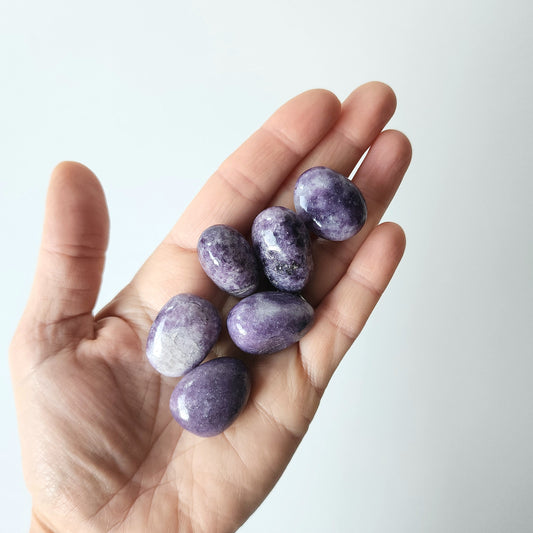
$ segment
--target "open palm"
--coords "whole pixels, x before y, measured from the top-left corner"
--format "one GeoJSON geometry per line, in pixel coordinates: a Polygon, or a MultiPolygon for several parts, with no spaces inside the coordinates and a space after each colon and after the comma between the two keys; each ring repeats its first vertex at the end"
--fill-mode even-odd
{"type": "MultiPolygon", "coordinates": [[[[398,131],[381,131],[395,110],[395,94],[384,84],[370,82],[354,91],[341,106],[335,96],[324,90],[307,91],[285,104],[218,169],[167,236],[129,284],[95,317],[93,311],[101,280],[108,235],[108,216],[103,192],[94,174],[78,163],[63,163],[54,170],[49,190],[42,244],[33,290],[9,351],[19,420],[25,478],[33,499],[33,527],[35,531],[180,531],[215,532],[236,530],[262,501],[279,478],[306,431],[332,373],[361,330],[401,258],[405,242],[402,230],[393,223],[378,224],[410,162],[410,142],[398,131]],[[311,166],[326,165],[348,176],[369,146],[369,152],[354,177],[368,203],[368,222],[359,234],[345,243],[314,242],[315,272],[304,294],[316,309],[314,326],[298,345],[269,356],[244,356],[252,377],[252,391],[247,407],[231,427],[217,437],[201,438],[182,430],[172,418],[167,404],[177,380],[159,376],[147,362],[144,347],[149,328],[160,307],[174,294],[190,292],[211,300],[225,315],[233,302],[210,282],[200,267],[195,248],[200,233],[211,224],[225,223],[247,235],[256,214],[269,205],[292,205],[292,187],[300,173],[311,166]]],[[[225,336],[215,347],[216,356],[236,353],[231,341],[225,336]]]]}

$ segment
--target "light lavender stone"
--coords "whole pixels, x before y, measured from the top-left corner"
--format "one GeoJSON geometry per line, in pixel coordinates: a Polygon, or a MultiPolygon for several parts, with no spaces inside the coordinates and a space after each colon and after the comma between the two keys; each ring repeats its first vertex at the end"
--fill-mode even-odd
{"type": "Polygon", "coordinates": [[[320,237],[333,241],[343,241],[355,235],[364,225],[367,215],[366,203],[361,192],[349,179],[327,167],[318,166],[309,169],[300,176],[295,186],[294,195],[294,202],[296,211],[302,218],[310,230],[320,237]]]}
{"type": "Polygon", "coordinates": [[[313,320],[314,311],[310,304],[300,295],[284,292],[271,291],[256,293],[242,300],[232,308],[227,319],[227,327],[229,335],[237,346],[245,352],[255,354],[267,354],[276,352],[284,349],[301,339],[310,328],[313,320]]]}
{"type": "Polygon", "coordinates": [[[209,301],[192,294],[179,294],[170,299],[160,311],[150,329],[147,341],[146,350],[147,358],[155,369],[164,376],[175,377],[181,376],[199,364],[208,354],[217,340],[221,330],[221,319],[216,309],[209,301]]]}
{"type": "Polygon", "coordinates": [[[253,293],[258,287],[260,275],[259,266],[251,246],[237,230],[226,225],[215,225],[208,228],[201,234],[198,244],[198,254],[201,265],[205,272],[217,286],[228,293],[238,297],[244,297],[253,293]]]}
{"type": "Polygon", "coordinates": [[[305,225],[295,212],[280,206],[274,206],[264,210],[256,217],[252,226],[252,240],[256,254],[262,264],[265,275],[273,286],[281,291],[297,292],[301,291],[309,279],[313,269],[313,263],[309,233],[305,225]]]}
{"type": "Polygon", "coordinates": [[[176,421],[185,429],[199,436],[206,437],[217,435],[227,429],[233,422],[246,405],[249,395],[251,386],[249,373],[245,365],[238,359],[227,357],[222,357],[207,362],[195,368],[183,377],[174,390],[170,399],[170,410],[176,421]]]}

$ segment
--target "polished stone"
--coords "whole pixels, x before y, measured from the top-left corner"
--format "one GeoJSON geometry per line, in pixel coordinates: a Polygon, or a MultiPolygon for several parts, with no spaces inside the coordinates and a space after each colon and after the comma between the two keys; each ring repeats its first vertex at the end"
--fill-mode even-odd
{"type": "Polygon", "coordinates": [[[180,294],[173,297],[163,306],[152,325],[147,339],[146,350],[147,358],[155,369],[163,375],[171,377],[177,377],[182,375],[198,365],[208,354],[217,340],[221,330],[221,319],[216,309],[209,301],[192,294],[180,294]]]}
{"type": "Polygon", "coordinates": [[[313,269],[310,236],[305,225],[295,212],[280,206],[275,206],[264,210],[256,218],[252,226],[252,240],[256,254],[262,264],[264,273],[272,285],[279,290],[294,292],[301,291],[309,279],[313,269]]]}
{"type": "Polygon", "coordinates": [[[294,195],[294,202],[296,211],[302,218],[310,230],[320,237],[334,241],[342,241],[351,237],[361,230],[366,220],[367,214],[366,202],[360,190],[347,178],[329,168],[319,166],[308,169],[300,176],[295,186],[294,195]]]}
{"type": "Polygon", "coordinates": [[[313,320],[314,311],[310,304],[302,297],[296,294],[285,292],[272,291],[256,293],[242,300],[232,308],[227,319],[227,327],[229,335],[237,346],[245,352],[255,354],[268,354],[282,350],[300,340],[310,328],[313,320]]]}
{"type": "Polygon", "coordinates": [[[237,297],[244,297],[253,293],[258,287],[260,276],[259,266],[251,246],[237,230],[226,225],[215,225],[209,227],[202,233],[198,242],[198,256],[203,269],[213,282],[224,291],[237,297]]]}
{"type": "Polygon", "coordinates": [[[229,427],[245,406],[249,396],[251,383],[249,373],[245,365],[238,359],[227,357],[222,357],[207,362],[195,368],[183,377],[174,390],[170,399],[170,410],[176,421],[185,429],[199,436],[208,437],[221,433],[229,427]]]}

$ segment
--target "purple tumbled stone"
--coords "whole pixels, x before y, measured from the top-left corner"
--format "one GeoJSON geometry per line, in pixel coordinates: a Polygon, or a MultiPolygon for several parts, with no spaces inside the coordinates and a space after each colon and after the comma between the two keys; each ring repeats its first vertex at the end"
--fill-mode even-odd
{"type": "Polygon", "coordinates": [[[174,390],[170,399],[170,410],[176,421],[185,429],[199,436],[206,437],[217,435],[229,427],[245,406],[249,395],[251,383],[249,373],[245,365],[238,359],[227,357],[222,357],[207,362],[195,368],[183,377],[174,390]]]}
{"type": "Polygon", "coordinates": [[[225,225],[215,225],[209,227],[202,233],[198,242],[198,254],[201,265],[205,272],[215,284],[223,290],[237,297],[244,297],[250,295],[257,289],[259,282],[259,267],[252,248],[243,236],[235,229],[225,225]]]}
{"type": "Polygon", "coordinates": [[[309,279],[313,268],[310,237],[305,225],[295,212],[280,206],[274,206],[264,210],[256,217],[252,226],[252,241],[257,255],[267,278],[274,287],[282,291],[297,292],[301,291],[309,279]]]}
{"type": "Polygon", "coordinates": [[[237,346],[243,351],[254,354],[267,354],[276,352],[284,349],[301,339],[310,328],[313,320],[314,311],[310,304],[302,297],[296,294],[272,291],[256,293],[242,300],[232,308],[227,319],[227,327],[229,335],[237,346]]]}
{"type": "Polygon", "coordinates": [[[365,223],[367,215],[367,209],[365,200],[359,189],[347,178],[329,168],[318,166],[309,169],[300,176],[295,186],[294,195],[294,202],[296,211],[302,218],[310,230],[320,237],[333,241],[343,241],[355,235],[365,223]]]}
{"type": "Polygon", "coordinates": [[[217,340],[221,330],[221,319],[215,307],[208,301],[193,294],[180,294],[173,297],[163,306],[152,325],[147,339],[146,350],[147,358],[155,369],[164,376],[175,377],[181,376],[199,364],[207,355],[217,340]]]}

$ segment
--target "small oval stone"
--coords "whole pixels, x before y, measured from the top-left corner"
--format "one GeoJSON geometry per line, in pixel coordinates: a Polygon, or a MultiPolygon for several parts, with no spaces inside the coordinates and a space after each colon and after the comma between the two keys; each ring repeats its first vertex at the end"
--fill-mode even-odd
{"type": "Polygon", "coordinates": [[[245,365],[238,359],[227,357],[222,357],[207,362],[195,368],[183,377],[174,390],[170,399],[170,410],[176,421],[185,429],[199,436],[206,437],[217,435],[229,427],[246,405],[249,396],[251,385],[250,375],[245,365]]]}
{"type": "Polygon", "coordinates": [[[164,376],[175,377],[181,376],[199,364],[206,357],[219,337],[221,329],[221,319],[215,307],[208,301],[193,294],[179,294],[170,299],[162,308],[153,323],[149,332],[146,348],[147,358],[155,369],[164,376]]]}
{"type": "Polygon", "coordinates": [[[258,287],[260,276],[259,266],[251,246],[244,237],[235,229],[221,224],[210,226],[201,234],[198,244],[198,254],[201,265],[205,272],[216,285],[224,291],[237,297],[244,297],[253,293],[258,287]]]}
{"type": "Polygon", "coordinates": [[[252,226],[252,240],[256,254],[270,283],[276,288],[283,291],[296,292],[301,291],[309,279],[313,268],[313,263],[309,233],[305,225],[296,213],[284,207],[274,206],[264,210],[256,217],[252,226]]]}
{"type": "Polygon", "coordinates": [[[341,174],[324,166],[318,166],[309,169],[300,176],[295,186],[294,201],[296,211],[302,218],[310,230],[320,237],[333,241],[342,241],[351,237],[361,230],[366,220],[367,214],[366,202],[360,190],[348,179],[341,174]]]}
{"type": "Polygon", "coordinates": [[[227,320],[227,327],[229,335],[237,346],[245,352],[253,354],[270,354],[284,349],[301,339],[310,328],[313,320],[314,311],[311,305],[300,295],[284,292],[271,291],[256,293],[242,300],[230,310],[227,320]]]}

